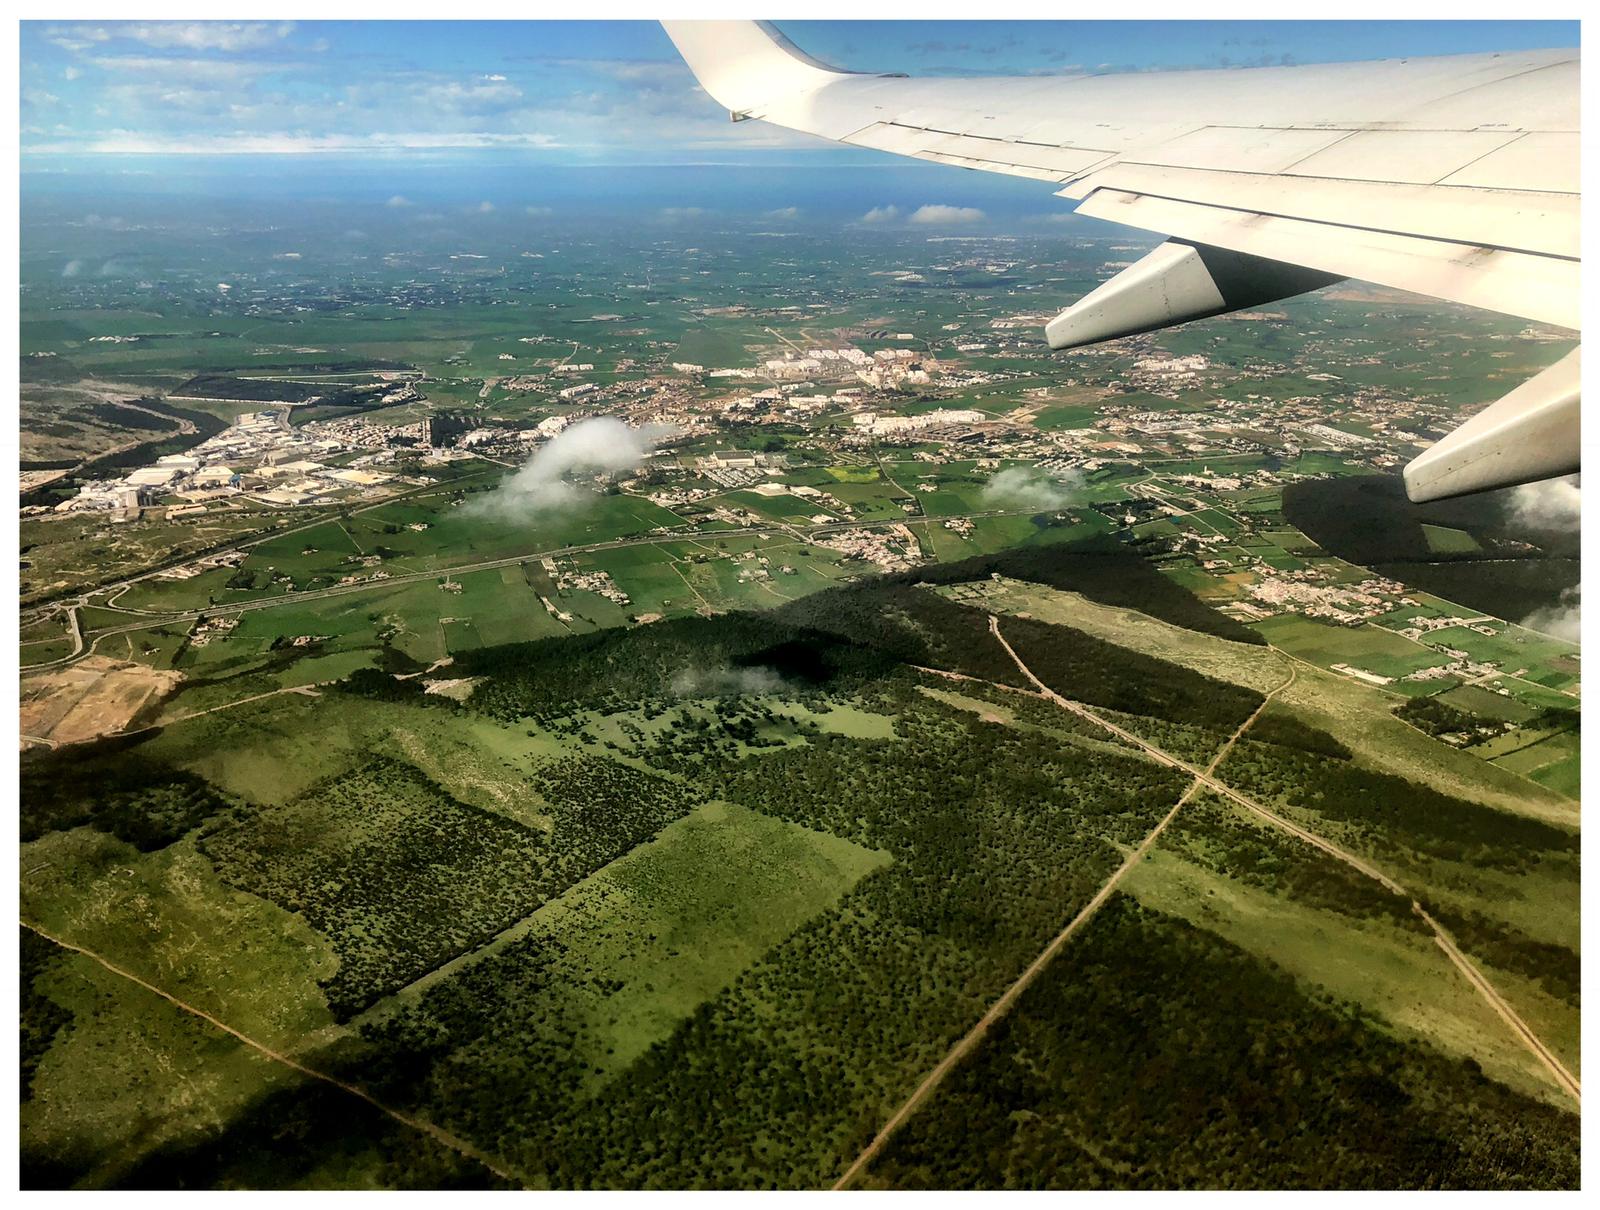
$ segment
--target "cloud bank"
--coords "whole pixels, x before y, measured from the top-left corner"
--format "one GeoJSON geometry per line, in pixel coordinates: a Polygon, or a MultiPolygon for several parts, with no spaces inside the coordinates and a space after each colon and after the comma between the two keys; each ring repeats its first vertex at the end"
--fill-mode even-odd
{"type": "Polygon", "coordinates": [[[577,507],[592,497],[569,481],[568,476],[618,475],[636,468],[659,442],[675,432],[671,425],[651,425],[636,429],[615,418],[602,417],[576,422],[533,453],[524,465],[495,491],[468,505],[476,514],[506,520],[524,520],[541,514],[577,507]]]}
{"type": "Polygon", "coordinates": [[[1082,476],[1074,472],[1048,473],[1037,467],[1019,466],[1004,470],[991,477],[982,490],[981,500],[989,506],[1001,508],[1034,508],[1044,510],[1066,507],[1083,486],[1082,476]]]}
{"type": "MultiPolygon", "coordinates": [[[[1512,491],[1507,500],[1508,516],[1514,526],[1533,531],[1577,531],[1581,521],[1581,489],[1578,475],[1522,485],[1512,491]]],[[[1520,622],[1523,627],[1576,644],[1580,641],[1581,623],[1581,584],[1563,590],[1557,604],[1537,610],[1520,622]]]]}
{"type": "Polygon", "coordinates": [[[1581,583],[1563,591],[1557,604],[1534,612],[1520,623],[1525,628],[1576,644],[1581,641],[1581,583]]]}
{"type": "Polygon", "coordinates": [[[1516,524],[1534,529],[1577,529],[1581,516],[1581,491],[1577,475],[1564,478],[1522,485],[1513,490],[1508,501],[1509,518],[1516,524]]]}
{"type": "Polygon", "coordinates": [[[982,222],[988,217],[980,208],[942,204],[923,204],[908,214],[897,205],[889,204],[874,207],[860,217],[860,222],[866,224],[888,224],[903,221],[911,225],[934,226],[946,226],[967,225],[982,222]]]}
{"type": "Polygon", "coordinates": [[[984,211],[978,208],[947,205],[943,204],[928,204],[920,207],[909,217],[908,222],[921,225],[964,225],[983,221],[986,216],[984,211]]]}

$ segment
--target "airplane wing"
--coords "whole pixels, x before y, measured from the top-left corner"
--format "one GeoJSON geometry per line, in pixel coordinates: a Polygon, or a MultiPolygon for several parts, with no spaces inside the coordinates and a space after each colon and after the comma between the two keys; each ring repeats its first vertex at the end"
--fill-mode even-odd
{"type": "MultiPolygon", "coordinates": [[[[1153,253],[1065,311],[1045,329],[1051,348],[1066,348],[1257,305],[1351,277],[1574,330],[1580,327],[1579,53],[1559,50],[1256,69],[1108,75],[934,79],[840,71],[812,59],[764,21],[664,22],[666,30],[706,92],[738,120],[757,119],[860,147],[1047,182],[1085,214],[1173,237],[1153,253]]],[[[1578,471],[1578,354],[1576,350],[1416,458],[1405,470],[1408,494],[1419,502],[1578,471]]]]}

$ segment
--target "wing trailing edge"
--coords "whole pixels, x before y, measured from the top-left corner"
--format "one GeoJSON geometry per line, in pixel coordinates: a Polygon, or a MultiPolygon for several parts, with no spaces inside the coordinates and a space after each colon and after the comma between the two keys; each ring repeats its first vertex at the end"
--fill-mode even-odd
{"type": "MultiPolygon", "coordinates": [[[[1174,237],[1168,243],[1058,316],[1045,330],[1052,348],[1075,347],[1215,315],[1353,278],[1574,330],[1580,328],[1579,54],[1572,49],[1271,68],[1136,75],[930,79],[842,71],[811,58],[765,21],[663,22],[702,87],[737,120],[755,118],[844,143],[946,164],[1050,182],[1084,214],[1174,237]]],[[[1579,359],[1576,351],[1456,430],[1405,468],[1406,492],[1420,502],[1572,473],[1579,468],[1579,359]]]]}

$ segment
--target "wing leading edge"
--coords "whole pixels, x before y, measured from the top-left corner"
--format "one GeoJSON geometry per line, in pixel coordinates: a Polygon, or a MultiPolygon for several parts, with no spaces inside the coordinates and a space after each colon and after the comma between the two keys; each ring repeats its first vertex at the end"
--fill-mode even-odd
{"type": "MultiPolygon", "coordinates": [[[[807,56],[766,22],[665,22],[665,29],[704,88],[736,120],[757,119],[861,147],[1049,182],[1085,214],[1173,236],[1174,240],[1063,313],[1046,331],[1053,348],[1107,339],[1270,301],[1351,277],[1575,330],[1579,328],[1578,52],[1559,50],[1262,69],[1064,77],[924,79],[841,71],[807,56]]],[[[1578,469],[1576,371],[1554,367],[1494,405],[1496,423],[1462,427],[1407,467],[1407,491],[1418,501],[1570,473],[1578,469]],[[1458,440],[1472,458],[1444,457],[1458,440]]]]}

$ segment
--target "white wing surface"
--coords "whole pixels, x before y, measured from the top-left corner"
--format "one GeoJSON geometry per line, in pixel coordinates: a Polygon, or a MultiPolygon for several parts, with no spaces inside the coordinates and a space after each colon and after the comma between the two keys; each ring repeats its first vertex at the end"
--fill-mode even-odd
{"type": "MultiPolygon", "coordinates": [[[[1173,241],[1066,312],[1046,330],[1053,348],[1085,343],[1250,306],[1350,277],[1576,330],[1580,325],[1579,54],[1574,49],[1239,70],[1041,77],[923,79],[840,71],[811,59],[765,22],[667,22],[667,32],[706,91],[737,120],[758,119],[856,146],[1048,182],[1084,214],[1173,236],[1173,241]]],[[[1449,458],[1453,433],[1407,469],[1413,499],[1433,499],[1577,470],[1576,357],[1492,406],[1505,411],[1470,434],[1471,458],[1449,458]]]]}

